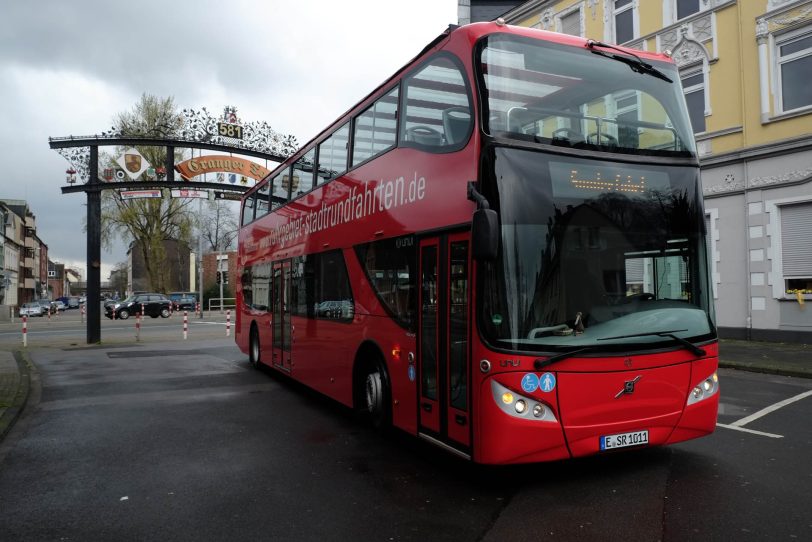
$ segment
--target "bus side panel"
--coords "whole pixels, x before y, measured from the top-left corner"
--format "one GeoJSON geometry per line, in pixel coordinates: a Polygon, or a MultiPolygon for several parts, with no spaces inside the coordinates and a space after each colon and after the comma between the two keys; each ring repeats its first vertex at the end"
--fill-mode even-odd
{"type": "MultiPolygon", "coordinates": [[[[375,344],[381,351],[389,378],[392,404],[392,422],[394,426],[412,434],[417,432],[417,411],[416,382],[409,379],[409,353],[416,354],[416,343],[415,336],[394,322],[381,305],[371,286],[357,257],[347,251],[346,256],[347,269],[351,280],[355,301],[356,319],[353,325],[361,334],[351,342],[357,349],[365,340],[375,344]]],[[[349,361],[354,361],[355,351],[349,361]]]]}
{"type": "Polygon", "coordinates": [[[292,316],[293,336],[291,376],[298,381],[350,407],[352,406],[352,351],[357,333],[353,324],[320,319],[292,316]]]}

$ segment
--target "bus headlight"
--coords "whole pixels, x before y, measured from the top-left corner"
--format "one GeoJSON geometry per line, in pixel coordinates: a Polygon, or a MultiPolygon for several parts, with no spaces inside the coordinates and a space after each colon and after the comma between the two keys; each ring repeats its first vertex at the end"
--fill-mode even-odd
{"type": "Polygon", "coordinates": [[[491,386],[494,401],[503,412],[513,417],[536,421],[553,422],[558,423],[552,409],[540,402],[532,398],[523,396],[509,389],[492,379],[491,386]]]}
{"type": "Polygon", "coordinates": [[[694,386],[688,396],[687,405],[691,405],[715,395],[719,391],[718,375],[714,371],[714,373],[694,386]]]}

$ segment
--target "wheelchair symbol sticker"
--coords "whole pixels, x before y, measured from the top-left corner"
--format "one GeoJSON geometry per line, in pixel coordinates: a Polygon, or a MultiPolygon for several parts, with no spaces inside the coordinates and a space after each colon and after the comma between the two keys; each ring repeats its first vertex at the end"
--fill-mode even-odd
{"type": "Polygon", "coordinates": [[[522,390],[528,393],[531,393],[537,390],[539,386],[539,379],[537,375],[533,373],[527,373],[522,379],[521,384],[522,390]]]}

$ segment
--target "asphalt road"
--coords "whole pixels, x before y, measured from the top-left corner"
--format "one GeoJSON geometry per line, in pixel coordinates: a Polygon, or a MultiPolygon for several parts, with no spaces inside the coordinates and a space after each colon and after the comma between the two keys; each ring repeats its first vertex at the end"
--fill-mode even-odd
{"type": "MultiPolygon", "coordinates": [[[[39,370],[35,391],[23,416],[0,447],[0,540],[463,540],[505,541],[540,540],[812,540],[812,509],[809,505],[812,470],[809,460],[812,449],[812,380],[721,370],[720,428],[710,437],[677,445],[552,464],[496,468],[471,465],[397,431],[381,435],[365,428],[347,409],[270,372],[253,371],[229,338],[201,338],[203,326],[193,342],[145,340],[138,345],[72,346],[68,338],[57,347],[32,348],[31,355],[39,370]],[[789,399],[795,400],[761,416],[759,412],[789,399]]],[[[169,333],[175,323],[157,320],[154,326],[169,333]]],[[[223,327],[209,326],[209,333],[223,334],[223,327]]]]}

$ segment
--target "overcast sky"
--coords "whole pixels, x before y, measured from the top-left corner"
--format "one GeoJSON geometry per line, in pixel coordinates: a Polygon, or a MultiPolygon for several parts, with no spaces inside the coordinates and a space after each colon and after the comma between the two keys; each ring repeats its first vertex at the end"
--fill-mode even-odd
{"type": "MultiPolygon", "coordinates": [[[[117,113],[130,110],[143,93],[173,97],[179,109],[207,107],[212,114],[219,115],[225,105],[235,105],[243,122],[266,121],[278,132],[295,135],[301,145],[391,75],[457,19],[457,0],[227,0],[141,0],[134,2],[103,0],[3,0],[0,9],[0,132],[0,199],[25,199],[36,216],[38,235],[49,246],[49,259],[85,269],[86,239],[80,218],[86,214],[85,194],[61,195],[68,162],[48,147],[48,136],[91,135],[109,129],[117,113]]],[[[113,265],[126,259],[126,246],[120,242],[109,252],[103,251],[102,280],[106,280],[113,265]]]]}

